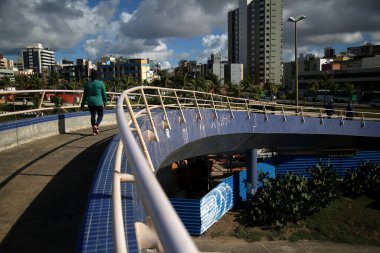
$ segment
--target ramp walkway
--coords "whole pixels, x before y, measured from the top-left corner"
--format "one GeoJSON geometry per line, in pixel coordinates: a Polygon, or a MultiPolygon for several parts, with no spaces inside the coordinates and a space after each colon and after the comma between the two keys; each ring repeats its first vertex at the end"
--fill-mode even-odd
{"type": "Polygon", "coordinates": [[[86,205],[94,174],[102,155],[117,131],[117,125],[101,127],[101,134],[92,137],[92,130],[85,129],[38,140],[10,149],[0,152],[0,242],[0,252],[75,252],[76,242],[84,214],[86,205]]]}

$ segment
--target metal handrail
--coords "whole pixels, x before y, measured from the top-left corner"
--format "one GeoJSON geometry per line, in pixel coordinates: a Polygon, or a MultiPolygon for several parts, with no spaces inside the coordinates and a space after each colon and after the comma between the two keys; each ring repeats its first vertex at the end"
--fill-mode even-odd
{"type": "MultiPolygon", "coordinates": [[[[235,111],[244,111],[249,118],[251,113],[264,113],[268,121],[270,114],[278,114],[285,122],[287,116],[297,116],[301,118],[301,123],[305,122],[306,117],[321,118],[322,123],[323,121],[322,108],[300,107],[246,99],[190,90],[173,89],[148,86],[142,86],[129,89],[122,93],[116,107],[117,119],[121,138],[119,148],[124,146],[125,153],[128,158],[128,164],[133,169],[136,187],[141,196],[145,208],[151,219],[153,226],[152,230],[158,237],[157,245],[162,246],[165,252],[198,252],[193,242],[161,187],[153,172],[155,171],[145,142],[154,141],[160,141],[157,135],[157,127],[153,121],[151,111],[161,109],[164,113],[164,119],[168,123],[163,127],[170,129],[170,123],[167,114],[168,109],[178,110],[180,115],[180,123],[187,123],[183,111],[187,109],[193,109],[196,113],[197,120],[202,120],[202,109],[212,110],[214,119],[217,119],[217,111],[229,112],[233,121],[235,111]],[[150,124],[148,131],[152,138],[144,138],[136,117],[147,117],[150,124]],[[124,109],[126,105],[131,119],[127,120],[124,109]],[[133,132],[136,132],[136,140],[133,132]]],[[[114,217],[114,224],[123,223],[120,194],[113,195],[114,217]]],[[[367,116],[365,120],[380,120],[380,113],[353,112],[358,116],[353,119],[364,122],[364,113],[367,116]]],[[[114,233],[124,233],[115,237],[115,245],[119,245],[117,252],[125,252],[126,249],[119,246],[125,242],[116,238],[125,238],[125,232],[119,227],[114,229],[114,233]]],[[[122,176],[120,174],[120,161],[115,165],[114,184],[114,189],[119,190],[122,176]]],[[[335,117],[343,120],[343,110],[336,110],[335,117]]],[[[118,155],[123,154],[119,150],[118,155]]]]}
{"type": "MultiPolygon", "coordinates": [[[[37,96],[39,102],[35,109],[24,109],[12,111],[8,111],[0,112],[0,117],[27,114],[39,112],[51,111],[59,109],[79,109],[83,98],[83,90],[54,90],[44,89],[42,90],[24,90],[4,91],[0,91],[0,100],[2,100],[1,104],[8,104],[16,106],[25,105],[30,105],[30,101],[16,101],[17,96],[23,95],[22,98],[26,97],[37,96]],[[52,95],[57,96],[64,94],[75,95],[79,95],[79,100],[73,99],[73,103],[64,103],[63,102],[61,106],[57,106],[52,102],[46,99],[47,97],[52,95]]],[[[122,93],[112,92],[105,92],[109,98],[109,100],[107,104],[107,108],[111,108],[116,107],[116,103],[115,98],[119,96],[122,93]]]]}

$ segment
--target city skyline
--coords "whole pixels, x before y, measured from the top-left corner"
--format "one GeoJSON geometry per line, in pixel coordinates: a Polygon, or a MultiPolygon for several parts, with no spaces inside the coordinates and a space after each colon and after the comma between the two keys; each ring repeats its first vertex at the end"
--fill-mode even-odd
{"type": "MultiPolygon", "coordinates": [[[[210,0],[206,1],[196,0],[185,1],[175,0],[146,0],[74,1],[70,0],[56,1],[33,1],[6,0],[0,2],[0,15],[3,24],[0,28],[0,52],[6,57],[15,59],[28,44],[39,43],[55,52],[57,62],[65,58],[72,60],[79,58],[87,58],[97,61],[103,54],[121,55],[130,58],[149,58],[161,62],[164,67],[176,66],[181,59],[194,60],[202,63],[209,58],[211,53],[223,53],[223,60],[227,60],[227,12],[238,7],[238,0],[210,0]]],[[[375,0],[331,0],[321,1],[284,0],[283,23],[283,62],[294,60],[294,26],[286,21],[288,17],[305,15],[306,19],[297,26],[298,34],[298,52],[322,55],[325,47],[334,47],[337,53],[344,51],[351,46],[359,46],[367,43],[380,44],[380,7],[380,2],[375,0]]]]}

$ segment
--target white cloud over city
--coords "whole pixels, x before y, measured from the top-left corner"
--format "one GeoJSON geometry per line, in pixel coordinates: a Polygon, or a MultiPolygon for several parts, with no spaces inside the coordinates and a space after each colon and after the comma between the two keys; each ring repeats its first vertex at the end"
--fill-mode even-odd
{"type": "MultiPolygon", "coordinates": [[[[27,44],[40,42],[57,52],[76,53],[94,60],[105,54],[123,55],[127,57],[147,57],[163,62],[167,65],[175,64],[175,60],[183,59],[205,61],[211,53],[220,52],[227,58],[227,12],[238,7],[238,0],[126,0],[89,1],[85,0],[1,0],[0,5],[0,52],[4,54],[18,55],[27,44]],[[184,44],[192,38],[198,38],[198,45],[172,45],[177,41],[184,44]]],[[[283,53],[285,61],[291,59],[294,36],[294,26],[286,21],[287,17],[292,16],[306,15],[306,19],[298,24],[298,37],[301,50],[308,50],[304,53],[321,52],[322,47],[341,45],[359,45],[369,42],[376,44],[380,42],[380,1],[376,0],[307,0],[284,0],[283,29],[283,53]]]]}

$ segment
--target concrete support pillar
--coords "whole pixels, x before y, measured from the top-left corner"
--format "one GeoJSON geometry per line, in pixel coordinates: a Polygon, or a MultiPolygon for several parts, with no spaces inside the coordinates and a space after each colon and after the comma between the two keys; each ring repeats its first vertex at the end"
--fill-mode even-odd
{"type": "Polygon", "coordinates": [[[257,149],[251,149],[246,151],[247,159],[247,197],[250,197],[254,195],[257,190],[257,149]]]}

